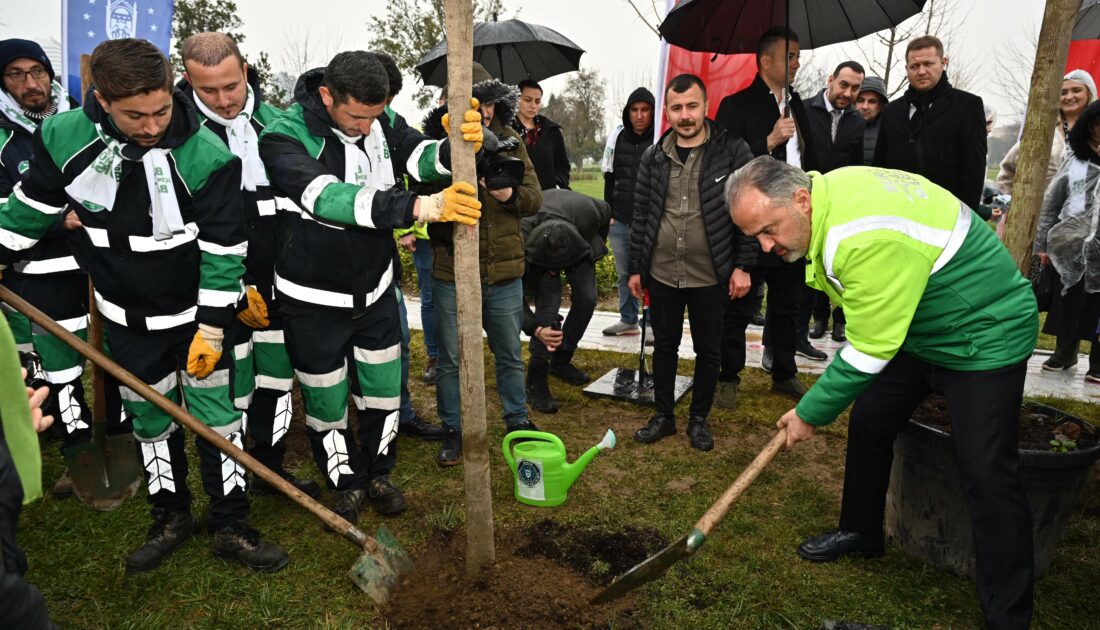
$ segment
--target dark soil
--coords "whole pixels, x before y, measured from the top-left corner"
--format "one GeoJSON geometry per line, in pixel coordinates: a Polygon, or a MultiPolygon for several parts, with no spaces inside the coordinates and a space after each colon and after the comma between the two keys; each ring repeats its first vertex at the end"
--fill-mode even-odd
{"type": "Polygon", "coordinates": [[[653,528],[637,528],[628,526],[615,531],[597,527],[585,527],[561,524],[551,519],[545,519],[535,524],[529,531],[530,543],[516,551],[519,556],[531,558],[539,556],[559,562],[601,584],[606,584],[665,547],[669,542],[653,528]]]}
{"type": "MultiPolygon", "coordinates": [[[[1076,442],[1076,450],[1080,450],[1090,448],[1100,443],[1100,439],[1095,428],[1066,414],[1052,414],[1046,410],[1025,404],[1021,411],[1020,422],[1019,450],[1052,451],[1051,441],[1058,434],[1076,442]]],[[[946,399],[941,396],[930,396],[912,413],[912,419],[920,424],[950,433],[951,427],[948,417],[946,399]]]]}
{"type": "Polygon", "coordinates": [[[386,619],[393,628],[473,628],[492,630],[539,628],[639,628],[640,624],[634,617],[636,606],[631,594],[608,604],[590,605],[587,601],[601,590],[592,580],[548,558],[520,554],[518,550],[531,546],[532,540],[521,532],[497,532],[495,566],[472,579],[466,579],[464,562],[465,536],[460,532],[448,536],[438,535],[429,541],[429,548],[416,559],[413,571],[401,582],[385,612],[386,619]]]}

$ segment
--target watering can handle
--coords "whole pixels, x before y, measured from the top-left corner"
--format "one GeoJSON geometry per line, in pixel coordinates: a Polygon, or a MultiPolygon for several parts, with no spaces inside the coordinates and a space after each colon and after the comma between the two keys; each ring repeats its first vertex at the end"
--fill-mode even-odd
{"type": "Polygon", "coordinates": [[[515,473],[516,467],[515,461],[512,451],[511,444],[514,439],[523,439],[543,441],[549,442],[556,445],[564,452],[565,446],[558,436],[544,432],[523,430],[519,430],[507,434],[503,442],[502,447],[503,455],[511,470],[515,473]]]}

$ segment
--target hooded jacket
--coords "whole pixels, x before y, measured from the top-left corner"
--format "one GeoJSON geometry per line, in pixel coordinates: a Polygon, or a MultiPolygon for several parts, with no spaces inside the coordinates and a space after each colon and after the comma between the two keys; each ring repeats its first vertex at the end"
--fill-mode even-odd
{"type": "Polygon", "coordinates": [[[198,322],[223,327],[230,323],[236,303],[241,294],[247,243],[242,218],[241,163],[212,132],[200,126],[190,100],[174,89],[172,115],[166,134],[157,148],[167,149],[172,182],[186,230],[166,240],[155,240],[144,166],[140,159],[146,149],[130,143],[121,169],[114,207],[89,209],[66,192],[66,187],[84,171],[91,168],[107,146],[95,132],[98,123],[108,136],[127,142],[90,93],[82,109],[63,113],[47,119],[36,134],[29,170],[0,211],[0,265],[20,259],[26,250],[44,236],[67,207],[75,209],[84,229],[69,233],[68,240],[78,265],[90,275],[96,287],[96,301],[102,315],[110,321],[140,331],[169,329],[198,322]]]}
{"type": "MultiPolygon", "coordinates": [[[[271,307],[274,299],[273,281],[276,245],[280,223],[293,219],[293,209],[288,216],[286,210],[293,208],[293,204],[285,197],[276,198],[274,188],[260,185],[253,191],[242,189],[244,217],[249,245],[245,262],[246,270],[245,282],[254,285],[271,307]],[[277,213],[277,209],[285,210],[277,213]]],[[[250,66],[247,71],[247,82],[253,91],[255,102],[250,123],[258,135],[284,112],[266,102],[263,98],[258,72],[250,66]]],[[[196,111],[200,124],[214,133],[228,147],[228,128],[196,111]]],[[[192,86],[182,78],[177,84],[177,88],[188,98],[196,100],[192,86]]]]}
{"type": "Polygon", "coordinates": [[[630,94],[622,113],[622,126],[613,132],[614,138],[609,140],[605,149],[604,164],[604,200],[610,204],[614,221],[629,226],[633,218],[634,194],[637,172],[642,153],[653,144],[655,112],[649,126],[640,134],[634,131],[629,114],[630,106],[640,102],[648,104],[652,108],[656,107],[653,94],[644,87],[639,87],[630,94]]]}
{"type": "MultiPolygon", "coordinates": [[[[524,272],[524,243],[519,219],[537,213],[542,203],[542,191],[535,172],[522,141],[510,125],[514,117],[518,100],[518,90],[491,77],[478,63],[473,64],[473,96],[483,103],[495,103],[494,117],[487,128],[503,139],[512,138],[518,141],[516,148],[501,152],[501,155],[522,159],[525,164],[522,184],[514,189],[512,197],[505,202],[498,201],[480,186],[477,195],[482,204],[482,215],[478,224],[480,276],[482,282],[490,285],[521,278],[524,272]]],[[[432,223],[428,227],[433,254],[433,279],[454,283],[454,262],[453,225],[448,223],[432,223]]],[[[446,110],[444,106],[429,112],[424,122],[424,132],[430,137],[444,137],[446,132],[442,126],[441,119],[446,110]]]]}
{"type": "MultiPolygon", "coordinates": [[[[260,138],[260,154],[277,194],[288,198],[300,208],[299,218],[288,222],[277,249],[274,280],[276,295],[281,299],[361,313],[379,299],[393,284],[396,249],[392,230],[412,225],[416,195],[403,190],[345,182],[345,147],[334,130],[334,124],[317,92],[324,80],[324,68],[305,72],[296,83],[294,103],[280,119],[267,127],[260,138]]],[[[370,134],[382,134],[384,155],[392,162],[395,179],[404,170],[413,180],[448,180],[446,140],[432,141],[408,126],[396,132],[383,115],[375,120],[370,134]]],[[[362,153],[366,136],[361,136],[355,145],[362,153]]]]}
{"type": "Polygon", "coordinates": [[[584,262],[594,263],[608,253],[606,243],[611,215],[610,208],[606,202],[569,190],[554,189],[543,192],[543,203],[538,213],[521,221],[526,246],[526,260],[530,264],[553,270],[567,269],[584,262]]]}
{"type": "MultiPolygon", "coordinates": [[[[699,173],[700,202],[711,256],[719,286],[727,284],[734,268],[750,269],[755,266],[760,249],[755,239],[745,236],[732,221],[724,192],[726,178],[752,159],[752,153],[744,141],[733,136],[711,121],[706,120],[710,137],[702,147],[704,151],[699,173]]],[[[665,203],[672,161],[661,147],[662,141],[675,130],[670,129],[642,155],[637,182],[634,216],[631,228],[629,271],[630,275],[641,274],[644,283],[649,283],[651,258],[656,245],[665,203]]]]}

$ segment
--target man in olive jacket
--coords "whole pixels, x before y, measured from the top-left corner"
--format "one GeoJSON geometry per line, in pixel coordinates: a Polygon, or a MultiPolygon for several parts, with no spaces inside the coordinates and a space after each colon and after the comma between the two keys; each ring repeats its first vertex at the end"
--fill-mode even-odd
{"type": "MultiPolygon", "coordinates": [[[[483,321],[495,362],[497,389],[502,403],[504,420],[509,430],[535,429],[527,414],[520,337],[523,306],[522,277],[526,268],[520,218],[535,214],[542,205],[542,193],[537,177],[521,141],[516,146],[498,154],[524,160],[524,172],[521,186],[488,191],[483,184],[479,185],[478,196],[482,204],[482,215],[479,224],[479,252],[483,321]]],[[[461,459],[460,408],[458,365],[458,340],[453,235],[451,226],[429,225],[430,240],[433,250],[433,276],[439,350],[436,387],[438,413],[446,432],[437,461],[442,466],[458,465],[461,459]]],[[[493,78],[479,64],[473,63],[473,95],[481,103],[482,123],[500,139],[518,139],[518,135],[509,126],[516,112],[518,90],[493,78]]],[[[441,120],[446,108],[436,108],[425,120],[425,134],[433,138],[445,133],[441,120]]]]}

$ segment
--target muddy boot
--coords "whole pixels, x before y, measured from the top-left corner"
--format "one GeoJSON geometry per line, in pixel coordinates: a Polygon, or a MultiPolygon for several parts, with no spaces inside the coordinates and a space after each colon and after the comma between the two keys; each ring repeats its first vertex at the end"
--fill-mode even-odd
{"type": "Polygon", "coordinates": [[[362,488],[357,489],[351,489],[337,492],[336,499],[332,509],[335,513],[354,525],[358,523],[359,512],[367,496],[367,490],[362,488]]]}
{"type": "Polygon", "coordinates": [[[132,574],[150,571],[160,566],[166,558],[191,537],[194,529],[194,521],[190,511],[181,511],[171,512],[162,508],[153,508],[152,515],[154,521],[148,532],[145,543],[126,558],[126,572],[132,574]]]}
{"type": "Polygon", "coordinates": [[[239,523],[235,525],[217,530],[214,534],[213,550],[216,556],[235,561],[254,571],[263,572],[276,572],[286,567],[289,561],[289,555],[280,547],[272,543],[261,541],[261,534],[246,523],[239,523]]]}
{"type": "Polygon", "coordinates": [[[527,401],[531,408],[542,413],[552,414],[557,412],[560,404],[553,398],[548,385],[549,361],[531,358],[528,367],[526,389],[527,401]]]}
{"type": "Polygon", "coordinates": [[[66,468],[53,487],[52,492],[52,496],[57,499],[62,499],[70,497],[73,495],[73,485],[68,468],[66,468]]]}
{"type": "Polygon", "coordinates": [[[446,429],[445,434],[436,461],[439,466],[448,467],[458,465],[462,459],[462,450],[461,429],[446,429]]]}
{"type": "Polygon", "coordinates": [[[399,514],[407,508],[403,492],[391,482],[388,475],[381,475],[370,481],[368,489],[370,502],[378,514],[386,516],[399,514]]]}
{"type": "Polygon", "coordinates": [[[1064,371],[1073,368],[1077,363],[1077,353],[1079,345],[1079,340],[1075,335],[1068,338],[1058,338],[1056,342],[1056,346],[1055,350],[1049,359],[1042,364],[1042,369],[1050,371],[1064,371]]]}

